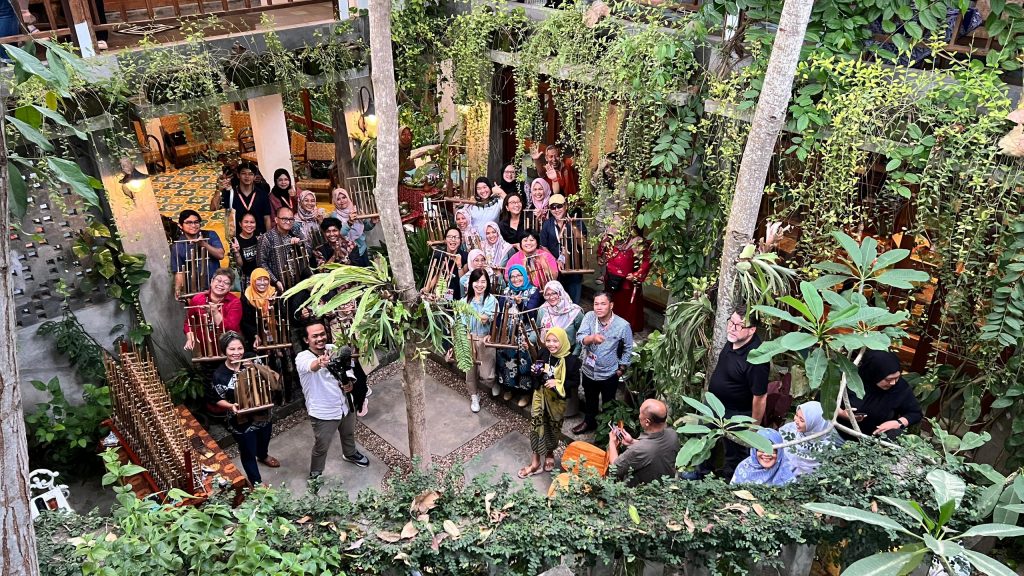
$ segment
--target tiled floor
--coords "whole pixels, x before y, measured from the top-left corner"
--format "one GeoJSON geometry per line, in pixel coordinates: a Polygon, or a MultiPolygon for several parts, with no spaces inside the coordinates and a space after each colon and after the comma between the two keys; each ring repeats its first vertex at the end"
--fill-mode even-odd
{"type": "Polygon", "coordinates": [[[219,232],[223,231],[223,213],[219,211],[212,213],[208,210],[210,197],[217,189],[217,179],[220,168],[215,164],[206,163],[190,166],[186,168],[155,175],[152,179],[154,191],[158,201],[161,213],[176,220],[180,211],[189,208],[199,211],[205,221],[204,228],[213,229],[219,232]]]}

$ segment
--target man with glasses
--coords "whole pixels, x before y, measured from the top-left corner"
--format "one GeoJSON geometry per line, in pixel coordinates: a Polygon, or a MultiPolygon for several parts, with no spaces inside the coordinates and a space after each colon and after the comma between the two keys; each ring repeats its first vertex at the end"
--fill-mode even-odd
{"type": "Polygon", "coordinates": [[[277,211],[275,225],[259,239],[259,264],[270,273],[271,279],[281,293],[292,286],[285,284],[286,277],[290,277],[294,280],[308,272],[308,260],[303,270],[293,269],[289,273],[289,267],[294,265],[284,260],[288,252],[282,248],[290,244],[299,244],[301,250],[305,251],[305,244],[302,237],[293,229],[294,221],[294,214],[288,207],[283,206],[277,211]]]}
{"type": "Polygon", "coordinates": [[[221,240],[216,232],[201,229],[203,222],[199,213],[194,210],[189,209],[181,212],[178,221],[181,233],[173,244],[171,255],[174,278],[175,298],[180,299],[183,294],[186,278],[186,263],[195,260],[194,251],[206,249],[206,275],[199,274],[203,284],[198,287],[201,292],[209,289],[209,283],[218,267],[225,253],[221,240]]]}
{"type": "MultiPolygon", "coordinates": [[[[752,417],[756,422],[760,422],[764,414],[766,404],[769,369],[769,363],[755,365],[748,362],[747,357],[750,351],[759,347],[762,341],[756,334],[758,326],[754,318],[747,315],[746,305],[737,306],[729,319],[727,330],[727,343],[719,355],[718,362],[710,380],[709,389],[724,405],[727,417],[743,415],[752,417]]],[[[731,479],[735,469],[749,453],[747,448],[729,440],[724,440],[724,468],[715,471],[717,475],[727,480],[731,479]]],[[[716,449],[712,461],[716,460],[722,448],[721,442],[716,449]]]]}
{"type": "Polygon", "coordinates": [[[210,210],[229,209],[234,212],[235,230],[239,229],[242,217],[250,213],[255,216],[257,225],[256,234],[261,235],[272,227],[271,216],[270,190],[266,183],[256,181],[256,167],[252,163],[244,162],[238,166],[235,178],[231,178],[230,174],[222,175],[218,183],[220,191],[212,196],[210,202],[210,210]]]}
{"type": "MultiPolygon", "coordinates": [[[[540,243],[545,248],[558,260],[559,270],[582,266],[582,249],[585,243],[586,229],[583,224],[582,220],[575,220],[569,217],[565,197],[560,194],[555,194],[550,197],[548,207],[551,216],[542,223],[540,235],[540,243]],[[569,247],[576,255],[571,257],[562,247],[569,247]]],[[[578,273],[560,273],[558,277],[573,303],[579,304],[582,293],[582,283],[583,275],[578,273]]]]}

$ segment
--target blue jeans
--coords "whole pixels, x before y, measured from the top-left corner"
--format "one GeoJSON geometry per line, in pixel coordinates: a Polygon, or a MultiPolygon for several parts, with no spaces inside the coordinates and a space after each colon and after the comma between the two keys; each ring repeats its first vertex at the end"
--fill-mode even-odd
{"type": "Polygon", "coordinates": [[[559,279],[573,303],[579,304],[582,294],[582,288],[583,274],[559,274],[559,279]]]}
{"type": "Polygon", "coordinates": [[[266,459],[268,455],[269,444],[272,433],[272,423],[269,423],[261,428],[241,434],[233,434],[239,449],[239,455],[243,468],[250,483],[254,485],[263,481],[258,466],[258,460],[266,459]]]}
{"type": "MultiPolygon", "coordinates": [[[[20,22],[12,0],[0,0],[0,37],[12,36],[20,33],[20,22]]],[[[0,48],[0,58],[6,59],[7,55],[6,51],[0,48]]]]}

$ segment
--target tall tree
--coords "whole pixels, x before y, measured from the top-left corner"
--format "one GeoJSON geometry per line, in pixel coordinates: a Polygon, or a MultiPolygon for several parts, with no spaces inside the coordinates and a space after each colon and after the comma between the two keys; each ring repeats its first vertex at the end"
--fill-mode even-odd
{"type": "MultiPolygon", "coordinates": [[[[6,231],[10,229],[8,157],[5,134],[5,120],[0,116],[0,212],[4,234],[0,234],[0,324],[6,335],[0,341],[0,522],[2,526],[0,550],[0,563],[6,576],[35,576],[39,574],[34,529],[30,511],[28,474],[29,468],[26,433],[20,393],[20,382],[16,352],[16,322],[10,259],[10,239],[6,231]]],[[[6,99],[0,97],[0,103],[6,111],[6,99]]]]}
{"type": "Polygon", "coordinates": [[[726,230],[720,269],[710,374],[714,371],[718,355],[726,341],[726,327],[734,305],[736,270],[735,265],[743,247],[753,240],[769,165],[785,120],[797,66],[814,0],[785,0],[772,50],[740,166],[726,230]]]}
{"type": "MultiPolygon", "coordinates": [[[[391,38],[391,0],[369,0],[369,30],[372,80],[378,120],[376,186],[374,192],[394,280],[399,297],[409,310],[416,309],[419,299],[410,256],[406,242],[397,195],[399,180],[399,122],[391,38]]],[[[410,455],[419,458],[421,467],[426,468],[431,463],[425,435],[426,428],[423,360],[414,338],[408,338],[405,345],[402,386],[406,397],[410,455]]]]}

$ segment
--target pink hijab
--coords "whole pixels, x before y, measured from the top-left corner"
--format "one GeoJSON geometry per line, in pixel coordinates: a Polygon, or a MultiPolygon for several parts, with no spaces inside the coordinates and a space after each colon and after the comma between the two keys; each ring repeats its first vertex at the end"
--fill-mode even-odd
{"type": "Polygon", "coordinates": [[[543,178],[537,178],[531,182],[529,193],[529,197],[533,205],[535,210],[544,210],[548,207],[548,202],[552,194],[552,190],[550,184],[543,178]],[[532,189],[534,184],[540,183],[544,189],[545,192],[544,197],[539,203],[533,199],[532,189]]]}

